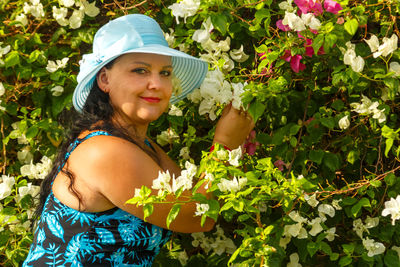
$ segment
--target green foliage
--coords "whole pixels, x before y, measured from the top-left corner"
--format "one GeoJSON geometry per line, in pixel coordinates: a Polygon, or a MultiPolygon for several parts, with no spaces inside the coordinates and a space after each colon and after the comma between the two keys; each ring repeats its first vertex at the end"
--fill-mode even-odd
{"type": "MultiPolygon", "coordinates": [[[[256,148],[253,155],[245,153],[236,167],[230,164],[227,150],[223,159],[217,147],[213,153],[206,153],[211,145],[215,122],[211,116],[199,114],[200,102],[182,101],[176,105],[182,112],[182,116],[165,114],[150,126],[149,136],[156,140],[161,132],[171,129],[177,136],[168,140],[164,149],[183,166],[185,159],[200,166],[196,174],[212,173],[215,179],[209,189],[216,199],[206,199],[194,194],[205,180],[201,178],[193,189],[193,200],[210,207],[200,216],[203,224],[208,216],[218,222],[217,230],[196,239],[196,235],[177,234],[162,251],[153,265],[225,266],[232,263],[241,266],[283,266],[296,260],[304,266],[399,266],[400,230],[398,220],[392,224],[392,216],[381,216],[389,198],[396,198],[400,193],[399,98],[400,88],[399,71],[395,66],[400,60],[400,51],[397,47],[389,53],[375,56],[366,41],[375,35],[381,44],[393,35],[399,36],[398,21],[400,10],[399,1],[347,0],[337,2],[344,8],[336,14],[326,11],[322,0],[323,13],[316,16],[321,25],[317,31],[312,31],[309,26],[298,35],[295,30],[281,31],[275,23],[286,16],[280,1],[241,0],[237,1],[202,1],[195,15],[179,20],[179,25],[168,7],[175,1],[118,1],[105,0],[97,3],[100,13],[94,17],[84,15],[80,26],[68,24],[62,27],[53,16],[53,7],[62,7],[59,1],[42,0],[44,17],[36,17],[31,13],[24,14],[24,6],[30,1],[12,0],[0,2],[0,17],[3,22],[0,26],[0,130],[2,185],[13,180],[9,192],[2,191],[0,218],[2,230],[0,234],[0,266],[18,266],[25,259],[33,236],[31,228],[34,196],[64,135],[63,125],[58,122],[62,111],[72,109],[71,100],[82,55],[89,52],[97,28],[111,19],[127,13],[144,13],[157,19],[165,32],[174,36],[173,47],[183,49],[196,56],[201,54],[209,60],[211,69],[220,68],[226,82],[244,84],[243,104],[256,121],[255,136],[245,146],[256,148]],[[214,27],[209,38],[216,44],[212,49],[192,39],[194,34],[209,17],[214,27]],[[238,190],[220,190],[223,179],[231,181],[235,178],[246,178],[246,183],[238,190]],[[346,63],[353,44],[354,54],[362,58],[364,65],[361,71],[346,63]],[[234,61],[231,53],[242,46],[249,59],[234,61]],[[371,256],[368,240],[384,245],[385,250],[371,256]],[[294,69],[296,55],[301,57],[299,63],[304,64],[304,70],[294,69]],[[50,61],[60,65],[66,57],[65,66],[51,69],[50,61]],[[17,21],[23,13],[27,24],[17,21]],[[224,50],[222,41],[230,47],[224,50]],[[182,156],[185,148],[188,155],[182,156]],[[377,225],[371,218],[378,219],[377,225]]],[[[145,218],[153,214],[153,204],[162,202],[168,194],[158,196],[152,189],[143,186],[128,203],[143,206],[145,218]]],[[[168,227],[178,215],[183,201],[173,204],[166,220],[168,227]]],[[[213,111],[217,117],[224,107],[224,103],[216,103],[213,111]]],[[[68,7],[68,19],[77,6],[68,7]]],[[[182,189],[174,193],[179,198],[183,193],[182,189]]]]}

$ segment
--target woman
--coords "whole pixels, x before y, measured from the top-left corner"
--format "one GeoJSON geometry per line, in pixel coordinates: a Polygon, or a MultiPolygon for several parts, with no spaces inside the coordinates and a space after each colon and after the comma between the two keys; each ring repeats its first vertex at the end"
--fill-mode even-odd
{"type": "MultiPolygon", "coordinates": [[[[80,114],[71,131],[71,137],[62,148],[51,172],[43,183],[38,211],[41,215],[30,252],[23,266],[150,266],[160,249],[168,239],[172,231],[187,233],[212,230],[215,221],[208,219],[202,227],[198,216],[193,216],[196,209],[195,202],[183,205],[178,216],[167,231],[166,218],[172,204],[155,205],[153,214],[144,223],[142,208],[124,203],[133,196],[135,189],[144,185],[150,188],[159,171],[168,171],[178,176],[181,170],[162,149],[146,137],[148,125],[161,116],[170,103],[181,99],[201,84],[207,71],[207,64],[200,60],[168,47],[158,23],[146,16],[136,14],[121,17],[106,24],[95,35],[92,54],[84,55],[81,62],[77,85],[73,98],[74,107],[80,114]],[[180,82],[179,90],[173,91],[173,82],[177,78],[180,82]]],[[[232,149],[242,144],[254,125],[249,115],[227,106],[217,125],[214,141],[232,149]]],[[[198,192],[211,197],[203,186],[198,192]]]]}

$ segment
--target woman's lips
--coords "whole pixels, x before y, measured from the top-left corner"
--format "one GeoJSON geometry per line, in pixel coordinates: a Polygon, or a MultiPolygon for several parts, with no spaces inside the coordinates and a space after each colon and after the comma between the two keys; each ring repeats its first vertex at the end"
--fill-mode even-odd
{"type": "Polygon", "coordinates": [[[160,102],[160,98],[154,97],[141,97],[142,99],[150,103],[156,103],[160,102]]]}

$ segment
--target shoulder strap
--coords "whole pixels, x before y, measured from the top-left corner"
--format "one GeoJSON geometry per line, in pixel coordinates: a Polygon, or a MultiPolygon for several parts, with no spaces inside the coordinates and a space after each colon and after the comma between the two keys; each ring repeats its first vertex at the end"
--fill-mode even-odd
{"type": "MultiPolygon", "coordinates": [[[[59,173],[66,163],[70,155],[79,144],[88,139],[94,136],[103,135],[111,136],[111,134],[105,131],[99,130],[97,131],[95,131],[88,134],[82,138],[76,138],[74,142],[70,144],[65,155],[63,162],[58,166],[58,170],[57,173],[59,173]]],[[[53,182],[54,180],[55,176],[54,178],[53,176],[53,182]]]]}

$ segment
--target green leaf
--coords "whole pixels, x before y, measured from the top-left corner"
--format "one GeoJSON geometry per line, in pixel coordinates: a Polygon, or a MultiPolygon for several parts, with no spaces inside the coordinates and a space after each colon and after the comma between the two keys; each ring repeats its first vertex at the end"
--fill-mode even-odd
{"type": "Polygon", "coordinates": [[[347,32],[352,36],[355,34],[358,28],[359,24],[357,20],[358,19],[353,18],[353,19],[348,20],[344,23],[344,27],[347,32]]]}
{"type": "Polygon", "coordinates": [[[325,117],[327,118],[321,118],[320,120],[321,124],[330,129],[333,129],[335,126],[335,122],[334,118],[330,117],[325,117]]]}
{"type": "Polygon", "coordinates": [[[225,35],[227,30],[227,19],[225,15],[223,14],[215,14],[211,15],[211,19],[212,23],[217,30],[223,35],[225,35]]]}
{"type": "Polygon", "coordinates": [[[337,155],[336,155],[332,153],[325,153],[323,161],[325,166],[329,168],[331,171],[335,171],[340,168],[340,161],[337,155]]]}
{"type": "Polygon", "coordinates": [[[351,255],[354,251],[355,247],[355,244],[351,243],[349,244],[342,244],[343,250],[343,252],[347,254],[347,255],[351,255]]]}
{"type": "Polygon", "coordinates": [[[13,51],[9,53],[8,53],[4,61],[6,69],[7,68],[14,66],[18,64],[20,64],[20,60],[19,53],[17,51],[13,51]]]}
{"type": "Polygon", "coordinates": [[[310,256],[313,257],[314,254],[318,251],[319,247],[317,243],[313,242],[309,242],[308,244],[307,242],[307,250],[310,256]]]}
{"type": "Polygon", "coordinates": [[[242,212],[244,208],[244,204],[243,200],[239,200],[235,199],[231,201],[233,205],[232,206],[236,211],[241,212],[242,212]]]}
{"type": "Polygon", "coordinates": [[[397,252],[391,249],[389,250],[388,250],[384,257],[384,260],[385,266],[392,267],[396,267],[400,266],[400,262],[399,257],[397,252]]]}
{"type": "Polygon", "coordinates": [[[370,183],[373,187],[380,187],[382,184],[383,183],[379,180],[371,180],[370,183]]]}
{"type": "Polygon", "coordinates": [[[371,207],[369,199],[365,198],[362,198],[360,201],[351,208],[351,213],[354,218],[357,218],[359,215],[362,207],[371,207]]]}
{"type": "Polygon", "coordinates": [[[331,106],[333,108],[337,111],[341,111],[342,110],[344,106],[344,102],[342,100],[338,99],[334,101],[331,106]]]}
{"type": "Polygon", "coordinates": [[[352,258],[349,256],[343,256],[345,257],[341,257],[339,261],[339,265],[342,266],[346,266],[352,263],[352,258]]]}
{"type": "Polygon", "coordinates": [[[398,179],[395,175],[394,173],[390,173],[386,175],[384,179],[385,183],[389,186],[394,186],[392,185],[396,184],[397,179],[398,179]]]}
{"type": "Polygon", "coordinates": [[[300,129],[301,127],[301,126],[296,124],[296,125],[291,126],[289,131],[290,135],[296,135],[300,129]]]}
{"type": "Polygon", "coordinates": [[[320,249],[327,254],[330,255],[332,254],[332,250],[328,243],[327,243],[323,241],[321,242],[320,243],[320,249]]]}
{"type": "Polygon", "coordinates": [[[253,118],[255,122],[262,116],[266,107],[265,105],[260,102],[257,100],[250,104],[249,110],[248,110],[251,115],[253,118]]]}
{"type": "Polygon", "coordinates": [[[143,206],[144,217],[144,221],[146,221],[146,218],[150,216],[153,213],[154,209],[153,204],[148,203],[143,206]]]}
{"type": "Polygon", "coordinates": [[[182,204],[177,203],[175,204],[174,204],[169,213],[166,220],[167,227],[168,229],[171,223],[177,216],[181,208],[182,204]]]}
{"type": "Polygon", "coordinates": [[[335,34],[331,33],[330,33],[325,36],[325,44],[330,48],[331,48],[336,44],[337,40],[337,36],[335,34]]]}
{"type": "Polygon", "coordinates": [[[356,163],[354,162],[359,159],[359,154],[360,154],[359,150],[352,150],[348,153],[347,157],[347,161],[352,164],[356,163]]]}
{"type": "Polygon", "coordinates": [[[34,125],[32,126],[27,130],[26,135],[27,138],[33,138],[38,134],[39,130],[37,127],[37,126],[34,125]]]}
{"type": "Polygon", "coordinates": [[[324,42],[324,35],[320,34],[313,40],[312,46],[314,50],[315,55],[317,55],[318,52],[320,48],[320,46],[321,48],[324,42]]]}
{"type": "Polygon", "coordinates": [[[310,160],[318,164],[321,164],[325,152],[321,150],[310,150],[309,155],[310,160]]]}

